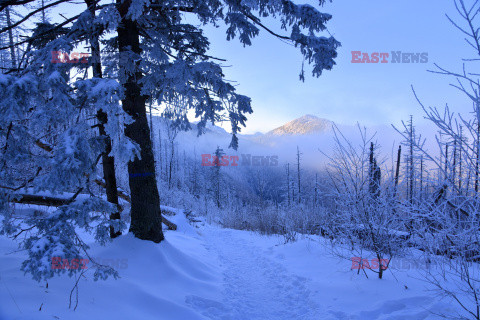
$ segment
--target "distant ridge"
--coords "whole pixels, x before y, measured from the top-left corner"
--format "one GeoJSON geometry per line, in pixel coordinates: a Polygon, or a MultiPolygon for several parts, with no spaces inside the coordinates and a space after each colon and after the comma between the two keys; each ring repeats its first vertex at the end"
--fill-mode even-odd
{"type": "Polygon", "coordinates": [[[333,123],[329,120],[320,118],[316,116],[312,115],[305,115],[297,119],[291,121],[267,133],[266,135],[273,136],[298,135],[305,135],[309,134],[325,132],[330,131],[331,127],[333,123]]]}

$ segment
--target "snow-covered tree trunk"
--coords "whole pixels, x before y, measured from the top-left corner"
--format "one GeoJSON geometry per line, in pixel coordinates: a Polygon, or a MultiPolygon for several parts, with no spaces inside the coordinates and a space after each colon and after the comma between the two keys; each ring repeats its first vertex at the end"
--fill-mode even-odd
{"type": "MultiPolygon", "coordinates": [[[[105,129],[105,125],[108,121],[108,116],[101,108],[96,115],[98,122],[99,135],[104,138],[105,150],[102,156],[102,166],[105,183],[107,201],[117,206],[117,208],[119,203],[118,201],[117,184],[115,172],[115,164],[114,157],[110,156],[109,155],[112,150],[112,142],[110,138],[106,133],[105,129]]],[[[93,76],[99,79],[103,77],[102,71],[100,47],[98,36],[96,33],[91,36],[90,42],[91,40],[92,69],[93,76]]],[[[86,3],[93,17],[95,16],[96,2],[92,0],[86,0],[86,3]]],[[[110,236],[114,238],[122,234],[110,227],[110,236]]],[[[110,219],[120,219],[120,214],[118,211],[110,215],[110,219]]]]}
{"type": "Polygon", "coordinates": [[[13,36],[12,23],[10,13],[10,8],[7,6],[5,9],[6,19],[7,25],[9,29],[8,32],[9,44],[10,48],[11,62],[11,68],[14,69],[16,68],[16,60],[14,42],[13,36]]]}
{"type": "Polygon", "coordinates": [[[139,30],[136,22],[131,20],[127,15],[131,2],[118,0],[117,2],[121,18],[121,22],[118,28],[118,41],[120,57],[119,68],[124,77],[123,81],[124,95],[122,102],[123,110],[133,118],[134,122],[125,126],[125,135],[134,141],[141,149],[140,153],[141,157],[128,162],[129,183],[131,196],[131,223],[130,230],[137,238],[153,241],[157,243],[163,240],[159,193],[157,187],[153,152],[146,112],[146,97],[141,94],[141,85],[142,73],[138,67],[141,52],[139,30]],[[130,72],[133,63],[135,70],[130,72]]]}

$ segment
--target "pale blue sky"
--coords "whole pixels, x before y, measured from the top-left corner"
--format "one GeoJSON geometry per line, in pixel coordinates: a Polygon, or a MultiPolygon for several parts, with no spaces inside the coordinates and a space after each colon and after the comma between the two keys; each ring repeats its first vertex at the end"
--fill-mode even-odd
{"type": "MultiPolygon", "coordinates": [[[[343,124],[383,125],[398,124],[413,114],[417,123],[421,123],[423,115],[409,87],[414,86],[425,104],[443,107],[447,101],[453,111],[469,112],[471,106],[461,93],[448,85],[454,80],[428,73],[426,69],[432,69],[435,62],[454,71],[460,71],[462,67],[461,58],[471,58],[474,53],[465,43],[463,35],[448,22],[445,13],[457,19],[453,0],[414,0],[392,1],[379,0],[359,1],[334,0],[319,10],[332,14],[334,18],[328,23],[329,30],[342,44],[334,69],[326,72],[319,78],[312,78],[309,72],[304,84],[298,80],[302,59],[299,50],[263,32],[253,42],[253,46],[244,48],[237,40],[226,41],[225,28],[206,27],[206,33],[211,41],[211,54],[228,60],[224,70],[228,79],[237,81],[239,92],[252,97],[254,113],[250,116],[243,133],[265,132],[306,114],[312,114],[343,124]],[[351,64],[351,51],[374,52],[389,52],[399,50],[405,52],[428,52],[430,61],[426,64],[351,64]]],[[[50,14],[53,20],[58,20],[58,11],[70,15],[71,7],[61,7],[50,14]]],[[[275,20],[267,20],[268,24],[281,33],[275,20]]],[[[317,0],[297,0],[296,2],[317,5],[317,0]]]]}
{"type": "Polygon", "coordinates": [[[445,16],[457,17],[452,0],[417,0],[387,1],[383,0],[353,1],[335,0],[320,9],[334,15],[328,26],[330,32],[342,43],[336,65],[332,71],[326,71],[319,79],[307,77],[305,83],[299,82],[298,77],[302,60],[298,50],[272,37],[264,32],[254,41],[253,46],[244,48],[236,41],[225,41],[225,28],[207,28],[212,44],[210,53],[228,60],[225,72],[228,78],[239,82],[238,91],[253,98],[254,113],[250,116],[245,133],[264,132],[305,114],[312,114],[344,124],[353,124],[358,121],[364,125],[397,124],[412,114],[420,123],[423,115],[409,87],[413,85],[425,104],[443,106],[448,102],[453,110],[467,112],[471,106],[461,93],[448,86],[452,79],[428,73],[426,69],[432,69],[434,62],[460,72],[462,65],[461,58],[471,58],[474,52],[468,48],[461,33],[451,25],[445,16]],[[429,52],[429,62],[425,64],[351,64],[351,50],[367,52],[390,52],[396,50],[407,52],[429,52]]]}

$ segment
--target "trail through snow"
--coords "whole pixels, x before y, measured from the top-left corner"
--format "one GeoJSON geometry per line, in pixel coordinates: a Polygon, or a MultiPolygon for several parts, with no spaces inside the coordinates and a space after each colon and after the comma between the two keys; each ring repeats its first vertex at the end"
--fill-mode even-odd
{"type": "Polygon", "coordinates": [[[318,251],[318,243],[311,246],[316,248],[309,258],[305,259],[305,242],[292,244],[285,246],[281,244],[281,238],[271,239],[252,233],[247,237],[247,233],[235,230],[206,226],[202,230],[206,248],[212,255],[216,255],[223,271],[223,288],[221,301],[215,301],[193,295],[187,296],[186,303],[209,320],[278,320],[282,319],[321,320],[353,320],[394,319],[398,320],[423,319],[439,319],[433,312],[446,310],[447,306],[420,289],[417,281],[377,280],[372,274],[369,280],[348,270],[348,262],[341,262],[333,257],[327,257],[325,253],[318,251]],[[295,249],[298,249],[298,261],[285,261],[296,257],[295,249]],[[421,290],[405,290],[405,284],[421,290]],[[346,271],[338,271],[344,263],[346,271]]]}
{"type": "Polygon", "coordinates": [[[223,295],[224,299],[221,304],[205,300],[199,297],[189,297],[188,302],[197,307],[204,310],[203,315],[213,319],[243,320],[248,319],[254,320],[259,319],[267,320],[272,319],[319,319],[320,306],[314,298],[306,285],[307,279],[291,274],[280,264],[265,256],[263,250],[250,241],[235,236],[235,231],[226,229],[210,228],[205,234],[208,249],[217,253],[224,270],[224,288],[223,295]]]}
{"type": "Polygon", "coordinates": [[[424,282],[420,281],[418,270],[389,271],[381,281],[372,272],[368,278],[350,269],[350,260],[333,256],[327,240],[317,236],[299,236],[298,241],[284,245],[282,236],[263,236],[254,232],[226,229],[204,223],[191,225],[185,215],[178,213],[170,218],[178,227],[177,231],[167,231],[166,240],[159,245],[137,239],[130,234],[119,237],[105,247],[92,243],[91,256],[128,262],[125,268],[119,269],[121,279],[93,282],[90,273],[80,281],[80,302],[76,311],[68,308],[68,296],[74,280],[64,275],[50,279],[47,286],[45,282],[35,282],[18,269],[26,254],[17,250],[16,243],[0,235],[0,320],[63,319],[73,320],[96,319],[208,320],[429,320],[441,319],[435,313],[451,314],[459,310],[454,304],[442,301],[426,290],[424,282]]]}

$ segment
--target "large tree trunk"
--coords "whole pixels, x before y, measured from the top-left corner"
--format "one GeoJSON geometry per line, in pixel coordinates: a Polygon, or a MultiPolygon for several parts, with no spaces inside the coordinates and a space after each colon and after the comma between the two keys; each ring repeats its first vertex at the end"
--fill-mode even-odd
{"type": "MultiPolygon", "coordinates": [[[[104,125],[107,121],[107,114],[99,110],[97,114],[97,118],[99,121],[99,131],[100,135],[105,137],[105,151],[102,155],[102,164],[105,183],[106,187],[106,191],[107,201],[114,204],[118,207],[118,200],[117,185],[115,171],[115,165],[114,158],[108,155],[112,149],[111,140],[106,134],[104,127],[104,125]]],[[[110,225],[110,236],[113,238],[118,237],[122,233],[119,231],[115,231],[113,227],[110,225]]],[[[109,216],[111,220],[120,220],[120,215],[119,211],[117,211],[109,216]]]]}
{"type": "Polygon", "coordinates": [[[13,31],[11,27],[12,24],[10,14],[10,9],[8,5],[5,7],[7,27],[11,28],[8,31],[9,42],[11,59],[11,65],[12,69],[15,69],[16,67],[16,60],[14,42],[13,35],[13,31]]]}
{"type": "MultiPolygon", "coordinates": [[[[122,102],[123,109],[135,120],[132,124],[125,126],[125,134],[141,147],[141,159],[136,158],[128,163],[129,181],[131,200],[131,222],[130,231],[138,238],[145,240],[150,240],[157,243],[164,239],[162,228],[159,193],[157,187],[153,153],[146,113],[146,97],[141,95],[141,87],[139,83],[142,77],[141,71],[137,69],[134,74],[126,74],[123,85],[124,89],[124,98],[122,102]]],[[[116,0],[122,20],[118,28],[118,41],[120,57],[119,64],[120,73],[131,68],[131,63],[139,63],[126,58],[130,50],[134,53],[140,55],[141,51],[139,41],[139,31],[135,22],[126,17],[131,1],[116,0]]]]}
{"type": "MultiPolygon", "coordinates": [[[[102,164],[106,191],[107,201],[114,204],[118,207],[119,201],[118,203],[117,185],[115,171],[115,162],[113,157],[108,156],[112,149],[111,139],[106,134],[104,125],[108,122],[108,115],[100,109],[97,113],[97,119],[99,123],[99,132],[100,136],[104,137],[105,146],[105,150],[102,156],[102,164]]],[[[102,73],[100,48],[98,36],[95,34],[91,40],[92,64],[93,76],[97,78],[102,78],[103,74],[102,73]]],[[[96,2],[95,0],[85,0],[88,7],[92,15],[95,16],[96,2]]],[[[110,230],[110,236],[113,238],[117,237],[122,234],[118,230],[116,233],[114,229],[111,225],[110,230]]],[[[110,215],[110,219],[115,220],[120,220],[120,213],[118,211],[110,215]]]]}

